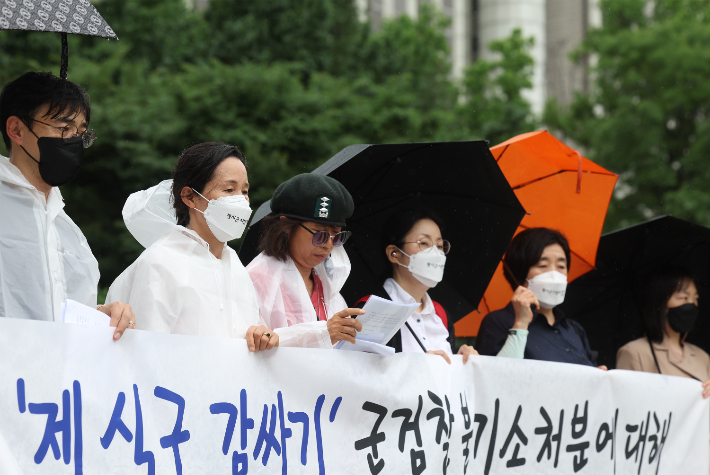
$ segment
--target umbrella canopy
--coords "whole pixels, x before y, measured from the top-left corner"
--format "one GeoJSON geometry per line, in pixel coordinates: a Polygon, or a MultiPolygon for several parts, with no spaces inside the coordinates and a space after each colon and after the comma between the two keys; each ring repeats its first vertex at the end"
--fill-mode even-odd
{"type": "Polygon", "coordinates": [[[644,335],[638,301],[650,270],[666,265],[680,266],[696,277],[700,300],[700,314],[694,331],[689,334],[688,341],[695,343],[706,351],[710,351],[710,308],[704,300],[710,296],[710,229],[674,217],[664,216],[627,228],[606,234],[601,238],[597,258],[597,268],[581,277],[569,285],[565,301],[561,307],[566,315],[580,322],[586,330],[592,347],[599,352],[599,363],[614,368],[616,352],[623,345],[644,335]]]}
{"type": "Polygon", "coordinates": [[[44,31],[49,32],[61,33],[62,49],[62,62],[60,77],[66,79],[68,64],[68,52],[67,33],[118,39],[115,33],[91,3],[87,0],[5,0],[0,9],[0,30],[44,31]]]}
{"type": "MultiPolygon", "coordinates": [[[[594,268],[598,244],[607,210],[618,175],[610,172],[585,158],[546,131],[542,130],[517,136],[492,148],[491,152],[527,213],[516,232],[535,227],[545,227],[561,231],[567,238],[571,247],[570,282],[594,268]]],[[[477,311],[473,312],[456,325],[456,336],[476,336],[483,317],[492,311],[505,307],[511,299],[513,292],[503,274],[502,264],[499,264],[480,304],[477,311]]]]}
{"type": "MultiPolygon", "coordinates": [[[[443,305],[454,320],[467,314],[476,307],[498,263],[525,212],[491,155],[485,142],[456,142],[447,143],[372,145],[354,145],[346,148],[311,173],[325,174],[340,181],[354,197],[355,210],[346,227],[354,233],[345,246],[352,263],[352,271],[342,291],[344,298],[351,305],[365,295],[381,292],[385,267],[380,240],[385,220],[396,211],[418,206],[434,209],[444,220],[444,237],[452,243],[452,249],[447,258],[444,280],[431,291],[432,297],[443,305]]],[[[239,253],[241,260],[246,264],[254,257],[260,234],[260,221],[270,210],[268,201],[255,214],[239,253]]]]}

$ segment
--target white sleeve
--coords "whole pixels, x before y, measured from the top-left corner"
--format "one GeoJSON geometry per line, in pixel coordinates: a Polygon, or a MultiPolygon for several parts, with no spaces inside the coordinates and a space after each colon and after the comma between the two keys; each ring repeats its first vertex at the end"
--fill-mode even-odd
{"type": "Polygon", "coordinates": [[[172,273],[165,269],[157,263],[141,256],[138,260],[114,281],[107,296],[106,303],[120,301],[129,305],[135,315],[135,324],[137,329],[167,333],[171,333],[177,322],[182,307],[183,297],[178,290],[178,286],[172,273]]]}
{"type": "Polygon", "coordinates": [[[311,348],[332,349],[333,347],[327,327],[327,322],[322,321],[310,322],[297,324],[289,327],[278,328],[273,330],[279,335],[279,346],[284,347],[294,347],[311,348]]]}
{"type": "Polygon", "coordinates": [[[525,330],[515,330],[510,332],[503,347],[501,349],[496,356],[510,358],[523,359],[529,331],[525,330]]]}

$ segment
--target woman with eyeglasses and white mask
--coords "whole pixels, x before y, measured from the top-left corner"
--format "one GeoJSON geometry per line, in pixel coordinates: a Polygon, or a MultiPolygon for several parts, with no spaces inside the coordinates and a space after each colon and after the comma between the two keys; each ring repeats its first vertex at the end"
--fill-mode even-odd
{"type": "Polygon", "coordinates": [[[132,194],[123,209],[124,220],[129,231],[147,249],[111,285],[106,302],[117,300],[127,302],[143,316],[137,323],[138,329],[187,335],[245,338],[250,352],[269,350],[279,345],[279,335],[265,326],[260,318],[257,296],[249,276],[234,250],[226,243],[241,236],[251,215],[248,197],[249,185],[244,155],[238,147],[218,142],[196,144],[182,153],[175,168],[173,180],[167,180],[149,189],[132,194]]]}
{"type": "Polygon", "coordinates": [[[350,193],[335,179],[322,175],[306,173],[294,177],[278,186],[271,200],[271,214],[262,220],[262,234],[258,249],[261,253],[246,267],[257,291],[261,314],[267,325],[281,335],[282,347],[288,339],[288,346],[330,349],[341,339],[355,344],[355,336],[362,328],[361,322],[349,317],[365,314],[361,309],[349,308],[339,292],[350,273],[350,261],[342,246],[349,237],[351,232],[342,230],[346,220],[353,214],[354,206],[350,193]]]}
{"type": "MultiPolygon", "coordinates": [[[[381,295],[395,302],[407,304],[417,303],[421,304],[387,345],[399,352],[423,352],[440,356],[450,363],[450,356],[455,353],[463,355],[463,363],[467,362],[469,356],[478,354],[470,345],[462,345],[456,353],[453,319],[450,319],[441,305],[430,298],[427,292],[442,280],[447,256],[451,248],[450,243],[442,238],[442,222],[432,211],[424,209],[410,209],[395,213],[387,219],[383,231],[382,246],[387,278],[382,286],[387,295],[381,295]]],[[[359,301],[357,305],[363,305],[369,297],[365,297],[359,301]]]]}
{"type": "MultiPolygon", "coordinates": [[[[511,302],[505,308],[491,312],[484,317],[476,340],[476,348],[481,355],[499,356],[571,363],[593,366],[592,353],[585,331],[579,323],[566,317],[557,306],[563,302],[565,297],[570,260],[570,248],[567,240],[560,232],[545,228],[531,228],[519,233],[511,242],[503,260],[504,274],[514,292],[511,302]]],[[[605,365],[598,368],[606,370],[605,365]]]]}

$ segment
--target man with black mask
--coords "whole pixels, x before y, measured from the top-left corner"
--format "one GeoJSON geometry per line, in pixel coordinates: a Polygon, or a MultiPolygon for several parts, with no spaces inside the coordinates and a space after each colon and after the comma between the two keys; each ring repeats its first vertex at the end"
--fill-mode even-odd
{"type": "MultiPolygon", "coordinates": [[[[90,109],[88,94],[81,86],[48,73],[30,72],[7,84],[0,94],[0,121],[3,139],[10,155],[8,159],[0,155],[0,316],[62,322],[61,304],[68,298],[90,306],[96,306],[99,275],[98,263],[92,253],[82,232],[63,210],[64,204],[58,187],[71,181],[77,174],[82,163],[84,149],[90,147],[96,138],[95,132],[88,128],[90,109]]],[[[135,328],[135,317],[129,306],[118,302],[98,308],[111,318],[111,326],[116,327],[113,337],[117,341],[126,328],[135,328]]]]}

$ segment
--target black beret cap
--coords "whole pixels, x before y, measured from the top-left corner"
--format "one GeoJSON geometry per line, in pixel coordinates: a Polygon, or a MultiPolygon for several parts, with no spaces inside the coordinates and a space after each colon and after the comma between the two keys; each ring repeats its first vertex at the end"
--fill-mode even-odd
{"type": "Polygon", "coordinates": [[[354,203],[352,197],[345,187],[338,181],[328,176],[309,173],[305,173],[296,176],[279,185],[275,190],[271,203],[272,213],[302,220],[340,226],[344,226],[346,221],[354,212],[354,203]]]}

